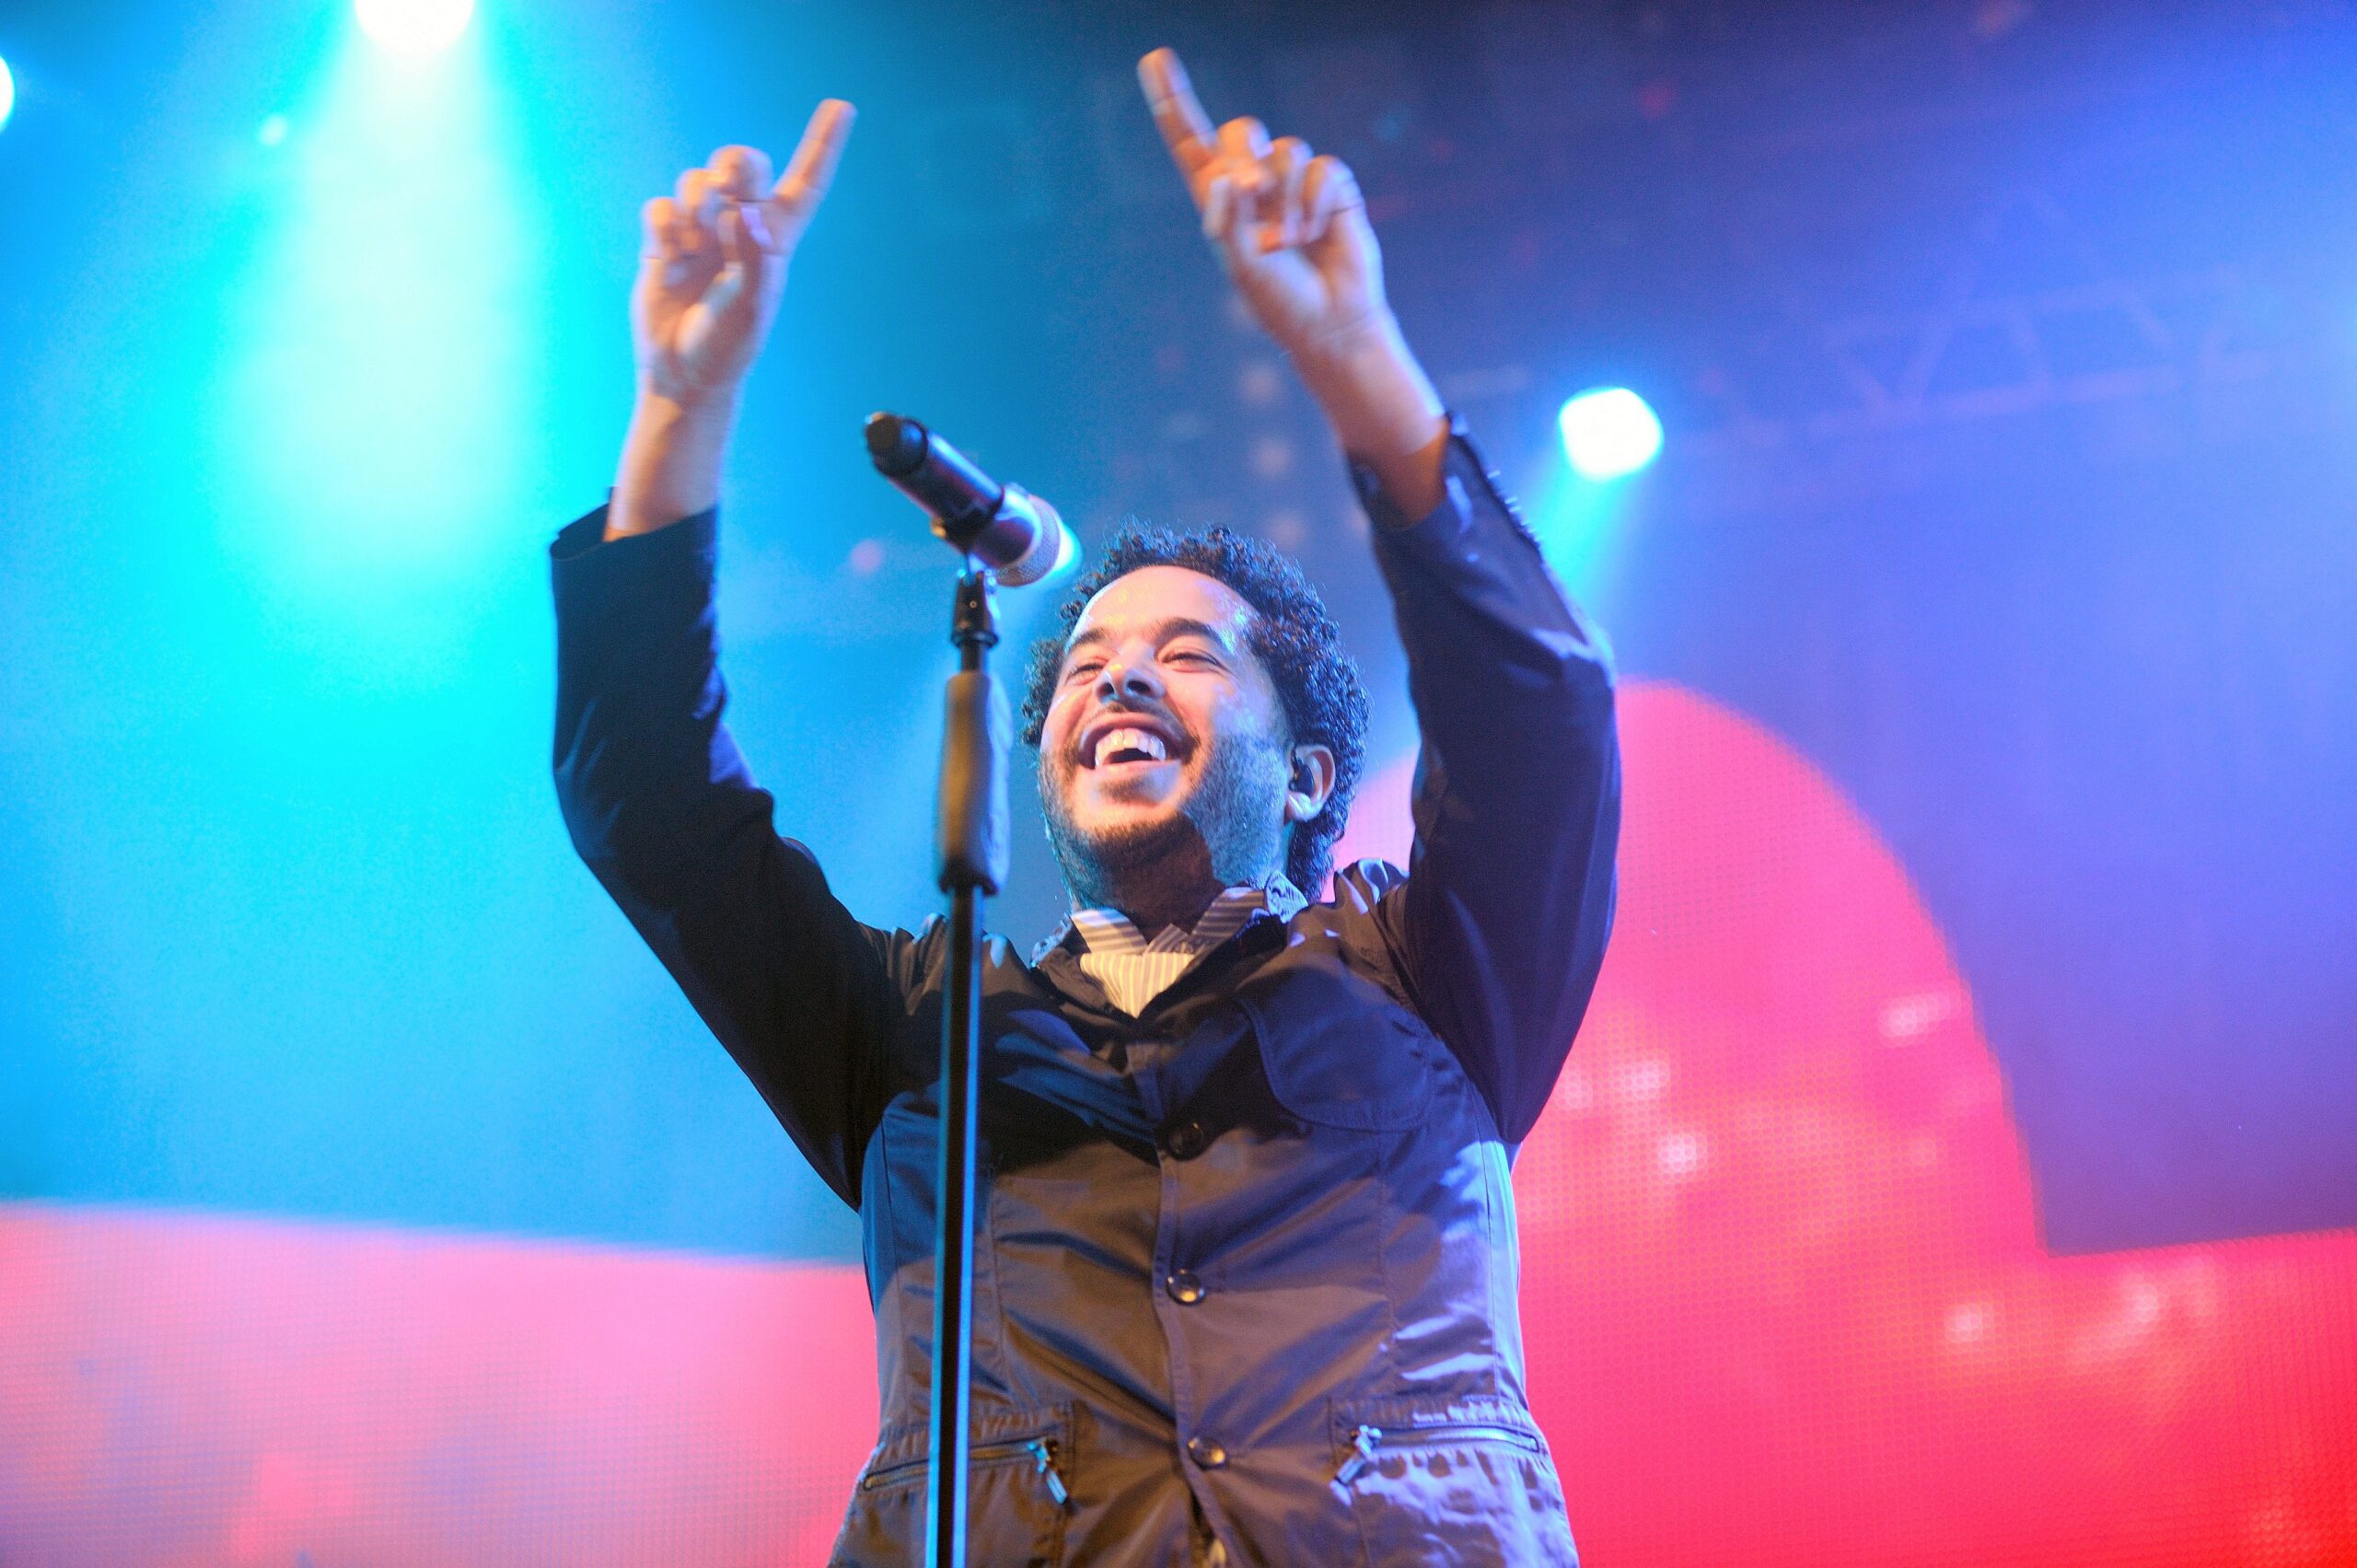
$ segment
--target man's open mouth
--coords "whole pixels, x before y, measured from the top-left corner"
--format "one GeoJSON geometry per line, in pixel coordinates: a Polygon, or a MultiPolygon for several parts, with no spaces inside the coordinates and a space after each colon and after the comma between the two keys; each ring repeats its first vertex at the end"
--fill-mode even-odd
{"type": "Polygon", "coordinates": [[[1157,762],[1168,760],[1169,749],[1163,738],[1150,730],[1137,727],[1124,726],[1107,731],[1097,739],[1092,755],[1087,760],[1087,766],[1099,769],[1129,763],[1157,762]]]}

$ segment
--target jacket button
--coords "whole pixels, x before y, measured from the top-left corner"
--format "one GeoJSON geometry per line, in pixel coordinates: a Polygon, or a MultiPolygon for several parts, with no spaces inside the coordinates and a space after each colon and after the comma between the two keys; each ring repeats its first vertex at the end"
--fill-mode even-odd
{"type": "Polygon", "coordinates": [[[1169,1154],[1182,1160],[1190,1159],[1201,1154],[1207,1145],[1208,1137],[1201,1122],[1191,1120],[1170,1129],[1166,1141],[1169,1154]]]}
{"type": "Polygon", "coordinates": [[[1166,1281],[1166,1287],[1171,1298],[1183,1305],[1192,1305],[1202,1300],[1207,1293],[1199,1277],[1193,1272],[1182,1269],[1168,1275],[1166,1281]]]}
{"type": "Polygon", "coordinates": [[[1187,1451],[1197,1465],[1204,1469],[1218,1469],[1227,1463],[1228,1454],[1218,1443],[1198,1434],[1188,1441],[1187,1451]]]}

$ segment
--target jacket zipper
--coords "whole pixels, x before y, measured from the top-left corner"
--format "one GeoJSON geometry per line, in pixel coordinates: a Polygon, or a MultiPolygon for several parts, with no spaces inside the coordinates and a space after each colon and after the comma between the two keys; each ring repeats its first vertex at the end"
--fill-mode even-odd
{"type": "Polygon", "coordinates": [[[1067,1508],[1070,1503],[1069,1492],[1055,1463],[1055,1446],[1051,1441],[1034,1437],[1024,1444],[1024,1450],[1034,1458],[1036,1473],[1040,1477],[1055,1504],[1060,1508],[1067,1508]]]}
{"type": "Polygon", "coordinates": [[[1527,1431],[1504,1424],[1457,1422],[1417,1425],[1387,1434],[1381,1428],[1362,1423],[1352,1433],[1352,1453],[1344,1458],[1332,1481],[1347,1489],[1377,1458],[1379,1449],[1388,1441],[1399,1446],[1415,1446],[1430,1442],[1458,1440],[1502,1443],[1532,1453],[1543,1452],[1543,1443],[1527,1431]]]}
{"type": "Polygon", "coordinates": [[[1362,1423],[1355,1427],[1352,1440],[1353,1452],[1345,1458],[1333,1479],[1334,1484],[1347,1488],[1374,1462],[1385,1434],[1380,1428],[1362,1423]]]}
{"type": "MultiPolygon", "coordinates": [[[[1062,1509],[1070,1505],[1070,1493],[1057,1464],[1057,1445],[1048,1438],[1008,1439],[972,1446],[969,1461],[976,1464],[1028,1456],[1054,1504],[1062,1509]]],[[[862,1481],[862,1490],[872,1490],[894,1482],[911,1470],[923,1468],[929,1461],[922,1458],[901,1462],[870,1473],[862,1481]]]]}

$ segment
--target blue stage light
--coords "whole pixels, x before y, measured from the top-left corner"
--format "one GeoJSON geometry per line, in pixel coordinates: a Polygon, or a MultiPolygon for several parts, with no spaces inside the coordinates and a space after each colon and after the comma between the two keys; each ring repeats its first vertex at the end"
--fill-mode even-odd
{"type": "Polygon", "coordinates": [[[0,57],[0,128],[5,128],[12,114],[15,99],[15,86],[13,76],[5,59],[0,57]]]}
{"type": "Polygon", "coordinates": [[[414,642],[422,584],[495,560],[499,500],[522,475],[532,439],[528,366],[540,352],[530,314],[514,302],[531,297],[528,206],[512,196],[533,182],[510,135],[493,71],[471,39],[429,59],[401,53],[352,28],[322,80],[306,89],[299,122],[283,110],[252,132],[261,157],[286,160],[263,189],[251,244],[226,286],[238,315],[213,414],[226,489],[238,494],[254,555],[295,604],[313,606],[350,629],[354,648],[377,631],[414,642]]]}
{"type": "Polygon", "coordinates": [[[473,0],[354,0],[354,12],[362,29],[375,42],[392,52],[410,54],[425,54],[439,52],[456,41],[465,32],[474,11],[473,0]]]}
{"type": "Polygon", "coordinates": [[[1564,402],[1560,412],[1559,424],[1566,455],[1573,470],[1585,479],[1602,482],[1632,473],[1650,464],[1661,448],[1664,435],[1658,418],[1640,395],[1622,387],[1585,391],[1564,402]]]}

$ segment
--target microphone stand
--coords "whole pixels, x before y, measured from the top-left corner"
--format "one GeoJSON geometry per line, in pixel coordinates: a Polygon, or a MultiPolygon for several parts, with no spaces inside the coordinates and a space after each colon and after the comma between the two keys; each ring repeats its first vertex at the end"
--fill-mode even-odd
{"type": "Polygon", "coordinates": [[[1071,540],[1051,511],[1009,486],[997,486],[969,461],[914,422],[879,412],[865,422],[865,442],[877,470],[931,515],[933,530],[963,557],[953,599],[950,637],[960,660],[946,687],[937,821],[938,882],[951,900],[938,1111],[940,1119],[925,1559],[931,1568],[966,1568],[971,1427],[972,1250],[978,1166],[983,903],[1004,885],[1007,868],[1008,818],[1004,765],[1011,727],[1006,701],[985,668],[985,655],[998,641],[991,562],[1010,559],[1013,581],[1028,583],[1052,568],[1035,557],[1042,510],[1068,547],[1071,540]],[[1007,537],[1009,520],[1036,531],[1007,537]]]}
{"type": "Polygon", "coordinates": [[[1004,760],[1011,727],[1005,701],[985,668],[985,655],[999,638],[990,574],[969,553],[955,587],[950,637],[959,653],[959,668],[947,683],[939,786],[939,885],[951,895],[940,1093],[940,1160],[936,1214],[926,1561],[934,1568],[965,1568],[970,1446],[973,1212],[977,1170],[983,906],[986,896],[1000,891],[1007,866],[1007,818],[1004,760]]]}

